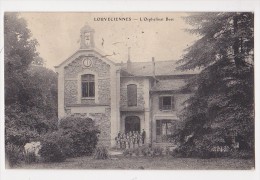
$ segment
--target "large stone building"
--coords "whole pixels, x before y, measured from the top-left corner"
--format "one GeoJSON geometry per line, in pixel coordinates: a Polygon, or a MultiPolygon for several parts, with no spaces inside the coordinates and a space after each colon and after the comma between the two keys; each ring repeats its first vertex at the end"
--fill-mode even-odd
{"type": "Polygon", "coordinates": [[[92,118],[101,130],[100,141],[104,144],[111,146],[115,146],[115,138],[119,132],[140,131],[143,129],[146,131],[146,143],[167,143],[167,137],[171,132],[171,127],[173,123],[179,120],[178,114],[183,107],[184,101],[190,96],[191,92],[182,90],[186,79],[194,75],[194,72],[183,72],[177,71],[175,61],[154,61],[154,58],[149,62],[132,62],[129,57],[127,63],[116,63],[112,61],[100,51],[95,48],[94,39],[94,30],[86,25],[81,30],[81,40],[80,49],[59,65],[55,67],[58,74],[58,112],[59,118],[67,116],[78,116],[92,118]]]}

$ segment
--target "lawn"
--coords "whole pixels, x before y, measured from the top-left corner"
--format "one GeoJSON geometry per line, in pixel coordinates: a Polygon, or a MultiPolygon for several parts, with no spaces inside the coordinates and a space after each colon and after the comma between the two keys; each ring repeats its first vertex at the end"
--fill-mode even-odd
{"type": "Polygon", "coordinates": [[[174,158],[170,156],[158,157],[131,157],[117,156],[107,160],[96,160],[91,157],[87,157],[68,158],[65,162],[57,163],[42,163],[26,164],[22,164],[14,168],[25,169],[138,169],[161,170],[187,170],[198,169],[202,170],[207,169],[231,170],[232,169],[241,170],[245,169],[246,170],[254,168],[254,160],[250,159],[233,159],[225,158],[207,159],[185,158],[174,158]]]}

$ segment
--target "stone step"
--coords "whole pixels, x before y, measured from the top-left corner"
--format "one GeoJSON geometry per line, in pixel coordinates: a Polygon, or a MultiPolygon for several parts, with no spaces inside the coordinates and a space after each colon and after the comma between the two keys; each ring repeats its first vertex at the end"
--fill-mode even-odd
{"type": "Polygon", "coordinates": [[[108,151],[111,156],[116,156],[123,155],[123,151],[111,149],[108,151]]]}

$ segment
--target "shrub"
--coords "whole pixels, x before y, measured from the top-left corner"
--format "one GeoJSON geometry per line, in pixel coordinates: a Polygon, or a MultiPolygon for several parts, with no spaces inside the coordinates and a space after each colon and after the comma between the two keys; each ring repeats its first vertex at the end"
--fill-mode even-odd
{"type": "Polygon", "coordinates": [[[137,148],[133,149],[133,154],[135,154],[137,156],[141,156],[142,154],[141,148],[137,148]]]}
{"type": "Polygon", "coordinates": [[[62,132],[61,131],[57,131],[47,134],[45,134],[41,139],[42,147],[39,153],[41,153],[40,154],[44,161],[49,162],[59,162],[65,160],[66,157],[71,153],[70,149],[71,143],[72,142],[70,138],[66,136],[63,136],[62,132]]]}
{"type": "Polygon", "coordinates": [[[184,157],[184,158],[188,157],[205,158],[209,158],[213,157],[213,153],[206,147],[201,146],[203,147],[194,146],[187,144],[180,146],[177,148],[172,152],[172,156],[177,157],[184,157]]]}
{"type": "Polygon", "coordinates": [[[139,147],[140,148],[126,149],[124,150],[123,153],[124,156],[133,156],[133,155],[137,156],[141,156],[142,154],[141,148],[139,147]]]}
{"type": "Polygon", "coordinates": [[[163,149],[159,147],[156,146],[156,147],[147,146],[149,147],[145,146],[142,148],[142,154],[145,156],[155,157],[156,156],[161,156],[162,154],[163,149]]]}
{"type": "Polygon", "coordinates": [[[35,153],[26,153],[28,154],[24,154],[24,158],[25,162],[29,164],[29,163],[36,162],[36,158],[35,153]]]}
{"type": "Polygon", "coordinates": [[[154,152],[153,156],[161,156],[163,151],[163,148],[157,146],[153,148],[153,152],[154,152]]]}
{"type": "Polygon", "coordinates": [[[71,149],[72,143],[72,139],[67,135],[65,135],[61,132],[63,131],[57,131],[50,133],[46,134],[41,138],[41,142],[52,143],[56,144],[62,151],[63,154],[67,157],[68,157],[73,153],[71,149]]]}
{"type": "Polygon", "coordinates": [[[123,155],[126,156],[132,156],[133,152],[133,149],[126,149],[123,151],[123,155]]]}
{"type": "Polygon", "coordinates": [[[31,141],[33,141],[39,137],[39,136],[36,131],[33,131],[31,130],[27,127],[22,126],[18,126],[14,125],[14,126],[9,125],[5,127],[5,144],[12,144],[21,147],[25,145],[27,143],[31,141]]]}
{"type": "Polygon", "coordinates": [[[100,146],[96,148],[94,152],[94,159],[108,159],[109,158],[109,154],[107,148],[104,146],[100,146]]]}
{"type": "Polygon", "coordinates": [[[70,144],[70,151],[65,153],[68,156],[73,157],[85,155],[92,155],[97,144],[98,140],[98,135],[100,132],[95,125],[93,120],[89,118],[71,117],[67,117],[65,118],[60,120],[60,126],[59,126],[62,136],[64,136],[70,139],[71,143],[70,144]]]}
{"type": "Polygon", "coordinates": [[[48,162],[61,162],[65,160],[65,156],[62,151],[60,147],[56,144],[52,142],[44,142],[42,143],[42,147],[39,152],[39,153],[41,156],[43,160],[43,161],[48,162]]]}
{"type": "Polygon", "coordinates": [[[238,150],[232,149],[234,150],[230,151],[230,157],[234,158],[245,159],[254,159],[254,151],[252,150],[253,151],[245,150],[238,150]]]}
{"type": "Polygon", "coordinates": [[[165,150],[165,154],[168,155],[172,154],[171,153],[169,146],[167,146],[165,150]]]}
{"type": "Polygon", "coordinates": [[[141,147],[141,151],[143,155],[144,156],[148,156],[152,157],[154,153],[154,151],[152,147],[150,146],[143,146],[141,147]]]}
{"type": "Polygon", "coordinates": [[[23,106],[19,105],[12,105],[10,106],[6,106],[5,109],[5,140],[6,144],[9,143],[14,144],[18,146],[24,146],[25,144],[36,140],[40,138],[40,134],[48,133],[46,132],[57,130],[56,127],[55,122],[57,122],[55,118],[51,119],[48,120],[43,114],[41,111],[35,108],[30,108],[30,111],[25,111],[22,110],[23,106]]]}
{"type": "Polygon", "coordinates": [[[148,156],[153,157],[158,156],[162,156],[163,148],[159,147],[143,146],[141,147],[140,147],[132,149],[128,149],[124,150],[123,155],[126,156],[130,156],[134,155],[139,156],[148,156]]]}
{"type": "Polygon", "coordinates": [[[5,147],[6,157],[8,161],[10,167],[12,167],[20,163],[24,160],[22,150],[19,146],[12,144],[8,143],[5,147]]]}

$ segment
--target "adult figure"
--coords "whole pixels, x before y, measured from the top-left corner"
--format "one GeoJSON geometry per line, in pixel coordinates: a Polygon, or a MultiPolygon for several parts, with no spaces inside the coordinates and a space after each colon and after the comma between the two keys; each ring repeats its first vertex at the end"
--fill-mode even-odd
{"type": "Polygon", "coordinates": [[[121,136],[121,133],[120,130],[117,136],[118,140],[121,136]]]}
{"type": "Polygon", "coordinates": [[[146,133],[144,129],[142,131],[142,143],[144,144],[146,136],[146,133]]]}
{"type": "Polygon", "coordinates": [[[139,142],[139,147],[142,146],[142,134],[140,133],[138,134],[139,142]]]}
{"type": "Polygon", "coordinates": [[[136,138],[137,146],[139,147],[140,146],[140,142],[141,140],[139,136],[139,132],[136,133],[136,138]]]}
{"type": "Polygon", "coordinates": [[[133,137],[131,135],[129,138],[129,148],[132,149],[133,147],[133,137]]]}
{"type": "Polygon", "coordinates": [[[129,149],[130,147],[129,140],[130,140],[128,135],[127,133],[126,140],[126,149],[129,149]]]}
{"type": "Polygon", "coordinates": [[[121,148],[120,137],[118,137],[116,138],[117,144],[117,148],[120,149],[121,148]]]}

